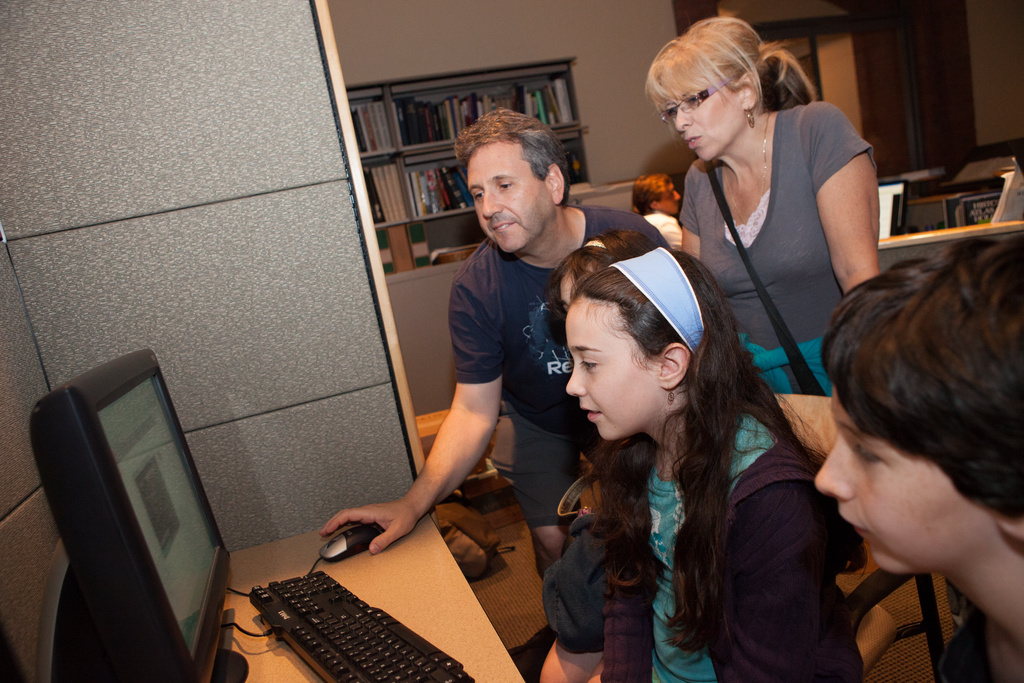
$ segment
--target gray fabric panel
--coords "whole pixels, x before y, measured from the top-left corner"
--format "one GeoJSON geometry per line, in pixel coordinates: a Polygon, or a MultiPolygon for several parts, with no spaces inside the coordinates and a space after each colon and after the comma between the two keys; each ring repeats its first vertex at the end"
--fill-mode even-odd
{"type": "Polygon", "coordinates": [[[344,165],[308,2],[137,2],[63,3],[15,0],[0,3],[0,149],[4,150],[0,173],[0,216],[9,239],[74,226],[89,225],[345,177],[344,165]]]}
{"type": "Polygon", "coordinates": [[[132,350],[150,346],[158,355],[184,428],[189,430],[390,381],[379,327],[349,198],[347,182],[336,182],[10,242],[9,247],[50,382],[54,386],[94,366],[132,350]]]}
{"type": "Polygon", "coordinates": [[[29,438],[29,416],[33,406],[47,391],[42,369],[33,344],[28,323],[25,317],[6,250],[0,247],[0,519],[7,514],[40,485],[29,438]]]}
{"type": "Polygon", "coordinates": [[[394,499],[404,494],[413,480],[390,383],[268,414],[192,432],[187,439],[226,545],[234,551],[319,528],[329,517],[342,508],[394,499]]]}
{"type": "Polygon", "coordinates": [[[44,493],[40,489],[0,523],[0,622],[16,659],[28,681],[35,680],[37,638],[39,631],[39,620],[53,552],[59,538],[44,493]]]}

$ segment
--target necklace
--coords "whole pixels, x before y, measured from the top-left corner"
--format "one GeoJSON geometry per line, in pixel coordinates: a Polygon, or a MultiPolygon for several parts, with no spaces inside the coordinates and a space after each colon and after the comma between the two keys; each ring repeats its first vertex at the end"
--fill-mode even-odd
{"type": "Polygon", "coordinates": [[[768,168],[767,151],[767,143],[768,129],[770,117],[770,114],[766,116],[765,129],[762,148],[763,162],[763,169],[762,173],[760,197],[763,197],[765,192],[765,186],[768,168]]]}
{"type": "MultiPolygon", "coordinates": [[[[767,148],[767,141],[770,118],[770,113],[766,117],[762,147],[762,154],[763,164],[760,191],[758,198],[759,203],[765,192],[768,169],[767,148]]],[[[736,193],[727,193],[732,195],[734,204],[736,201],[736,193]]],[[[735,178],[735,170],[733,174],[735,178]]]]}

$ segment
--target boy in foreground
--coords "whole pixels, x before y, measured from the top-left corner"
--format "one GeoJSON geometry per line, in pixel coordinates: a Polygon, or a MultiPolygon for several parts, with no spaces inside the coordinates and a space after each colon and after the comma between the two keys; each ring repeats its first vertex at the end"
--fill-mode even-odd
{"type": "Polygon", "coordinates": [[[838,306],[824,340],[823,357],[834,386],[832,402],[839,437],[816,481],[818,489],[838,499],[840,512],[870,544],[873,557],[880,567],[895,573],[940,573],[965,594],[972,606],[964,624],[948,644],[940,666],[943,681],[1024,681],[1024,240],[1024,235],[1002,241],[970,240],[955,243],[935,257],[903,263],[853,289],[838,306]]]}

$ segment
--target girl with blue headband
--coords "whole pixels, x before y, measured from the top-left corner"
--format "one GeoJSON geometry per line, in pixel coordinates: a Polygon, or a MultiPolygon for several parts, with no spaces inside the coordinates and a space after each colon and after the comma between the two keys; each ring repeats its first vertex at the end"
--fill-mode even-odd
{"type": "Polygon", "coordinates": [[[604,607],[604,652],[574,653],[557,644],[548,657],[541,680],[670,681],[861,681],[862,665],[835,575],[859,555],[860,539],[813,486],[822,457],[801,444],[776,399],[740,341],[730,308],[707,268],[687,254],[658,249],[639,257],[617,262],[574,283],[565,328],[575,367],[566,391],[577,397],[603,441],[589,457],[600,500],[591,530],[603,540],[609,600],[604,607]]]}

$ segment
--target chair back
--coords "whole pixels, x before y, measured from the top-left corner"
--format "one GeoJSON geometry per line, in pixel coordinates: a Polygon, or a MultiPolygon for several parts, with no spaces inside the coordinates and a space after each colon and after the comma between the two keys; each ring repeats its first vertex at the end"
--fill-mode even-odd
{"type": "Polygon", "coordinates": [[[831,411],[831,399],[827,397],[798,394],[778,394],[778,399],[799,438],[806,444],[827,454],[831,449],[836,439],[837,430],[831,411]]]}
{"type": "MultiPolygon", "coordinates": [[[[831,399],[826,397],[796,394],[779,394],[778,399],[799,438],[808,446],[826,454],[830,451],[836,440],[837,430],[831,411],[831,399]]],[[[865,674],[871,669],[897,638],[897,627],[891,615],[877,603],[881,595],[873,599],[861,600],[857,590],[847,599],[853,613],[853,623],[857,645],[863,660],[865,674]]],[[[886,572],[877,572],[867,577],[866,584],[881,580],[886,572]]],[[[886,594],[906,581],[910,577],[903,577],[881,594],[886,594]]]]}

